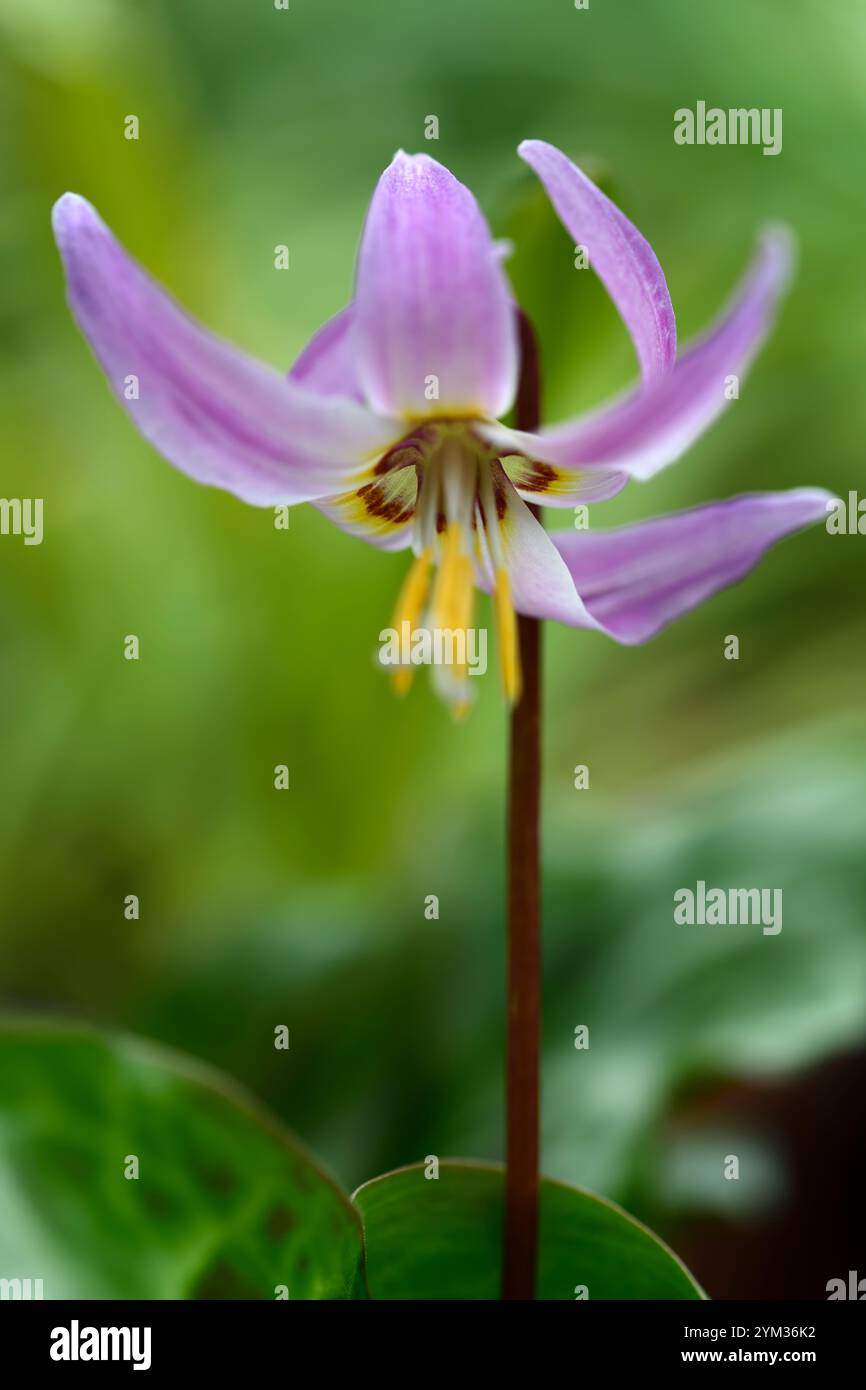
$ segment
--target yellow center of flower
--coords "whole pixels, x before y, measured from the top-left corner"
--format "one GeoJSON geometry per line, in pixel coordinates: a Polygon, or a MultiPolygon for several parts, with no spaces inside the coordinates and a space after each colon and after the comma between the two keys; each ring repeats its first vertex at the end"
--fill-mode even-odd
{"type": "MultiPolygon", "coordinates": [[[[397,634],[425,631],[435,638],[445,637],[452,659],[434,669],[435,682],[458,716],[466,712],[471,698],[470,675],[474,673],[467,654],[478,649],[478,635],[473,628],[476,582],[491,588],[502,684],[507,699],[514,704],[520,698],[521,684],[517,621],[504,559],[501,526],[505,509],[497,497],[496,464],[475,437],[457,424],[437,428],[434,440],[419,467],[419,487],[414,519],[413,547],[417,555],[400,590],[392,625],[397,634]]],[[[408,692],[415,668],[408,660],[394,669],[394,687],[399,694],[408,692]]]]}

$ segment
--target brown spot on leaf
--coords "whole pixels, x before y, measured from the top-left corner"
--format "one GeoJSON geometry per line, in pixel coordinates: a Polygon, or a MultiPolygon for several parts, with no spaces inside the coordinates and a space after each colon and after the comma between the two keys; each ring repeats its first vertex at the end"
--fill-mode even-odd
{"type": "Polygon", "coordinates": [[[282,1241],[295,1226],[295,1216],[284,1203],[280,1203],[270,1208],[265,1219],[265,1231],[268,1237],[277,1242],[282,1241]]]}
{"type": "Polygon", "coordinates": [[[258,1300],[271,1296],[226,1261],[217,1259],[202,1275],[188,1297],[194,1300],[258,1300]]]}
{"type": "Polygon", "coordinates": [[[221,1195],[226,1195],[234,1190],[236,1185],[236,1177],[229,1169],[223,1168],[217,1169],[206,1169],[203,1175],[204,1184],[209,1191],[221,1195]]]}

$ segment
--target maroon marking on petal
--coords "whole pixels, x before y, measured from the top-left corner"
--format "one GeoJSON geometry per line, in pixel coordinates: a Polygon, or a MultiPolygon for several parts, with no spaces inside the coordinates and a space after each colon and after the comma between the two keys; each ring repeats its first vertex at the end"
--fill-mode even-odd
{"type": "Polygon", "coordinates": [[[553,491],[561,475],[555,467],[543,462],[526,459],[525,469],[521,468],[519,483],[520,489],[541,493],[553,491]]]}
{"type": "Polygon", "coordinates": [[[368,515],[378,518],[396,526],[408,521],[414,516],[415,509],[414,505],[407,505],[400,499],[387,496],[384,490],[377,483],[368,483],[359,489],[356,496],[363,506],[368,515]]]}
{"type": "Polygon", "coordinates": [[[492,467],[493,492],[498,521],[502,521],[507,511],[508,501],[508,479],[499,460],[495,460],[492,467]]]}

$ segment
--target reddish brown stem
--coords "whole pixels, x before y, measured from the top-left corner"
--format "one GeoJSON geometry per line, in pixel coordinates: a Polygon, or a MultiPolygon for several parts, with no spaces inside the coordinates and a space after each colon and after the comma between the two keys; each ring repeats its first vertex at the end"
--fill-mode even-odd
{"type": "MultiPolygon", "coordinates": [[[[539,1062],[541,987],[540,877],[539,870],[541,625],[536,619],[519,617],[519,641],[522,670],[522,697],[512,712],[510,735],[508,827],[508,985],[506,1096],[506,1168],[502,1297],[507,1300],[531,1300],[535,1293],[538,1235],[540,1072],[539,1062]]],[[[516,428],[534,430],[540,418],[540,379],[536,338],[528,319],[520,315],[521,372],[515,415],[516,428]]]]}

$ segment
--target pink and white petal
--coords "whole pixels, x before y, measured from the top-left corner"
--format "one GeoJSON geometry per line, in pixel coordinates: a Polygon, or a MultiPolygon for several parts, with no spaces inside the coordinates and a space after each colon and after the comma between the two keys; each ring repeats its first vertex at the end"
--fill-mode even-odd
{"type": "Polygon", "coordinates": [[[608,197],[559,149],[541,140],[526,140],[518,148],[518,152],[540,178],[562,222],[576,243],[587,248],[589,263],[602,280],[632,338],[644,379],[650,381],[671,369],[676,355],[676,322],[664,274],[651,245],[608,197]]]}
{"type": "Polygon", "coordinates": [[[418,492],[418,474],[413,465],[394,469],[364,484],[360,488],[315,503],[316,507],[342,530],[385,551],[397,551],[410,547],[413,539],[413,528],[418,492]]]}
{"type": "Polygon", "coordinates": [[[691,344],[670,373],[651,384],[631,392],[595,412],[536,433],[507,430],[498,425],[477,427],[493,444],[567,470],[602,469],[626,472],[628,476],[644,481],[681,456],[720,414],[730,400],[729,377],[741,379],[771,329],[778,302],[791,276],[792,240],[786,229],[778,228],[765,231],[752,265],[733,301],[707,334],[691,344]]]}
{"type": "Polygon", "coordinates": [[[497,523],[485,518],[485,533],[476,546],[477,578],[480,587],[489,593],[495,584],[495,556],[499,548],[502,562],[508,573],[512,602],[517,612],[536,617],[554,619],[569,625],[592,628],[597,626],[581,600],[566,564],[549,535],[505,476],[497,470],[493,475],[498,521],[498,539],[489,532],[497,523]]]}
{"type": "MultiPolygon", "coordinates": [[[[571,507],[579,503],[587,504],[607,500],[617,495],[629,482],[628,474],[614,469],[595,468],[582,470],[564,468],[518,454],[503,454],[500,459],[503,469],[521,497],[528,502],[553,507],[571,507]]],[[[509,435],[513,433],[505,429],[481,427],[488,438],[495,434],[500,436],[503,444],[507,444],[509,435]]]]}
{"type": "Polygon", "coordinates": [[[804,488],[781,492],[747,494],[605,532],[556,532],[552,538],[594,625],[625,645],[645,642],[670,623],[746,575],[772,545],[791,533],[826,518],[831,494],[822,489],[804,488]]]}
{"type": "Polygon", "coordinates": [[[349,305],[330,319],[314,334],[289,371],[289,379],[320,395],[344,397],[363,402],[364,397],[359,378],[353,306],[349,305]]]}
{"type": "Polygon", "coordinates": [[[517,343],[513,304],[498,252],[473,195],[446,168],[426,155],[409,156],[400,151],[380,178],[368,212],[358,259],[355,302],[360,377],[365,396],[375,410],[410,418],[434,414],[499,416],[510,407],[516,387],[517,343]],[[434,378],[439,395],[431,400],[434,378]]]}
{"type": "Polygon", "coordinates": [[[115,393],[142,433],[171,463],[198,481],[227,490],[254,504],[293,503],[325,496],[362,481],[401,431],[394,422],[380,419],[354,401],[325,399],[218,339],[185,314],[160,286],[129,256],[88,202],[77,195],[65,194],[53,208],[55,234],[64,264],[70,308],[115,393]]]}

